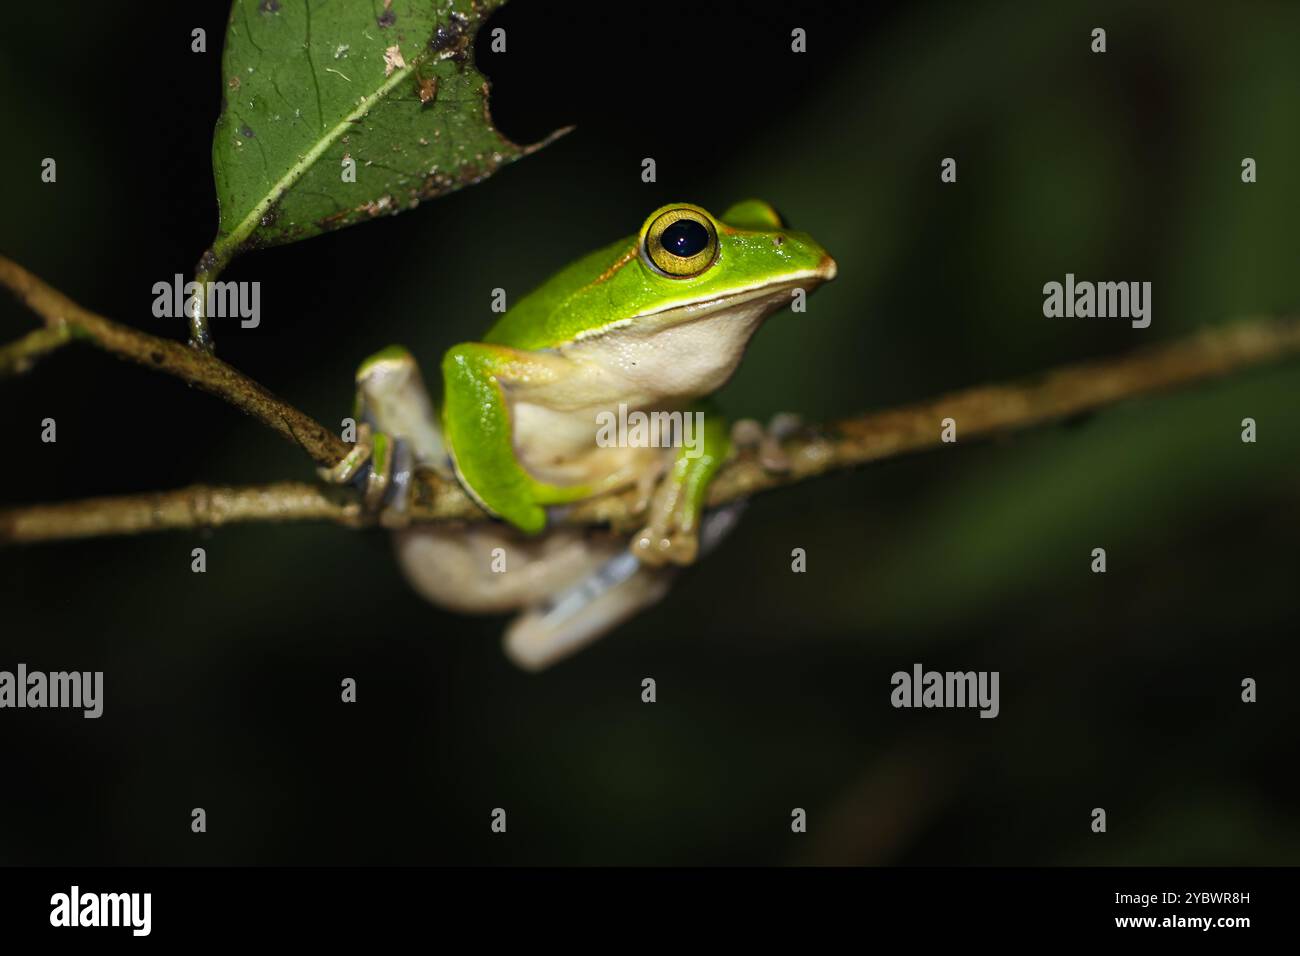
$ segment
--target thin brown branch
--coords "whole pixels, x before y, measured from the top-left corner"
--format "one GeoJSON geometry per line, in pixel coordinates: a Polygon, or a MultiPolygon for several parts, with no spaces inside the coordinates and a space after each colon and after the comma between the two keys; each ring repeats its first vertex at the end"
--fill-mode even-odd
{"type": "MultiPolygon", "coordinates": [[[[826,473],[940,446],[943,419],[954,419],[958,444],[1088,412],[1120,401],[1202,381],[1300,355],[1300,320],[1262,318],[1209,329],[1177,342],[1145,348],[1127,356],[1072,365],[1014,383],[973,388],[899,408],[862,415],[806,430],[783,445],[792,465],[788,472],[771,473],[750,453],[741,454],[722,467],[710,488],[709,505],[719,505],[826,473]]],[[[351,491],[299,482],[241,488],[192,487],[171,492],[0,510],[0,543],[29,542],[256,521],[330,521],[353,527],[367,523],[351,491]]],[[[416,522],[486,520],[486,516],[455,483],[423,471],[416,480],[409,519],[416,522]]],[[[640,516],[635,509],[636,495],[632,491],[585,501],[556,516],[557,523],[573,525],[607,524],[619,529],[634,528],[640,516]]]]}
{"type": "Polygon", "coordinates": [[[74,328],[68,324],[39,328],[18,340],[0,348],[0,378],[27,372],[39,358],[67,344],[74,336],[74,328]]]}
{"type": "Polygon", "coordinates": [[[1069,365],[1011,382],[967,389],[903,407],[844,419],[825,428],[820,438],[799,443],[790,453],[794,468],[790,475],[773,478],[753,459],[722,470],[711,487],[710,503],[717,503],[832,471],[941,445],[940,423],[946,418],[954,419],[958,442],[1024,428],[1085,413],[1122,401],[1227,375],[1249,368],[1300,356],[1300,318],[1241,320],[1210,328],[1174,342],[1149,346],[1124,356],[1069,365]]]}
{"type": "Polygon", "coordinates": [[[171,491],[99,498],[15,508],[0,512],[0,542],[29,542],[73,539],[191,528],[215,528],[229,523],[325,520],[346,524],[360,523],[361,509],[356,497],[341,489],[304,483],[286,482],[258,486],[234,487],[197,485],[171,491]]]}
{"type": "MultiPolygon", "coordinates": [[[[277,397],[264,387],[207,352],[123,326],[87,310],[12,261],[0,255],[0,282],[43,319],[54,338],[43,351],[48,351],[74,339],[81,339],[121,358],[173,376],[220,397],[302,448],[318,465],[333,466],[349,452],[349,446],[316,421],[277,397]]],[[[0,352],[21,362],[24,347],[31,351],[31,335],[0,352]]]]}

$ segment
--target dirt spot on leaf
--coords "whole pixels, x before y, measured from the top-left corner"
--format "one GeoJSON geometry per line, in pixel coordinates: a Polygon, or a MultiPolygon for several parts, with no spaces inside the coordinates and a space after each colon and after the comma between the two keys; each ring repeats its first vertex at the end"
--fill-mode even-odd
{"type": "Polygon", "coordinates": [[[399,47],[397,44],[389,47],[384,51],[385,71],[385,76],[389,76],[397,69],[404,69],[406,64],[399,47]]]}
{"type": "Polygon", "coordinates": [[[366,213],[373,217],[386,213],[394,212],[392,197],[387,195],[379,197],[376,201],[368,202],[359,207],[357,211],[366,213]]]}
{"type": "Polygon", "coordinates": [[[463,67],[466,60],[471,41],[469,29],[470,21],[466,15],[454,10],[450,15],[448,23],[439,25],[430,43],[431,50],[442,58],[450,59],[463,67]]]}
{"type": "Polygon", "coordinates": [[[421,103],[422,107],[427,107],[435,101],[438,90],[438,81],[437,77],[425,78],[417,75],[416,91],[421,103]]]}

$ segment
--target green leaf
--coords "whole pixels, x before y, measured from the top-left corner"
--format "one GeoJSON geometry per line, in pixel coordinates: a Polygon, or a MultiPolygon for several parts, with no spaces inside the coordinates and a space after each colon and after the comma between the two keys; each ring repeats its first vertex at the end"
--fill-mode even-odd
{"type": "Polygon", "coordinates": [[[223,65],[224,99],[214,136],[213,161],[220,215],[217,239],[200,264],[200,282],[212,279],[232,257],[246,249],[291,242],[409,208],[482,179],[546,143],[520,148],[493,127],[487,105],[488,83],[471,63],[474,34],[500,0],[234,0],[226,37],[223,65]],[[347,160],[355,161],[355,182],[344,181],[347,160]]]}

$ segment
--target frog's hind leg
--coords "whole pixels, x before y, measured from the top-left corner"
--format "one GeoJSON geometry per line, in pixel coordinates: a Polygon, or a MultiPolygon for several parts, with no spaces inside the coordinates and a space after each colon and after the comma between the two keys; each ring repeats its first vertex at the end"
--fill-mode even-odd
{"type": "MultiPolygon", "coordinates": [[[[503,641],[506,654],[516,665],[529,670],[541,670],[582,648],[664,597],[677,573],[675,568],[646,566],[630,550],[624,550],[609,559],[588,576],[527,610],[509,625],[503,641]]],[[[743,509],[743,501],[705,513],[700,529],[701,553],[711,552],[734,527],[743,509]]]]}
{"type": "Polygon", "coordinates": [[[642,569],[621,538],[574,528],[557,528],[540,537],[529,537],[511,528],[492,524],[477,524],[461,529],[418,526],[397,531],[394,537],[399,563],[415,590],[433,603],[464,613],[522,612],[509,628],[505,642],[508,655],[522,667],[535,670],[545,667],[598,637],[666,594],[673,570],[642,569]]]}
{"type": "Polygon", "coordinates": [[[416,525],[395,531],[394,540],[398,562],[415,590],[435,604],[469,614],[515,612],[530,607],[596,573],[607,561],[626,550],[622,542],[613,536],[571,528],[557,528],[541,536],[526,536],[512,528],[497,523],[475,522],[463,527],[432,524],[416,525]]]}
{"type": "Polygon", "coordinates": [[[528,670],[540,670],[575,652],[661,599],[669,589],[675,570],[644,567],[631,552],[623,550],[588,577],[527,610],[512,621],[505,633],[503,643],[506,654],[516,665],[528,670]]]}

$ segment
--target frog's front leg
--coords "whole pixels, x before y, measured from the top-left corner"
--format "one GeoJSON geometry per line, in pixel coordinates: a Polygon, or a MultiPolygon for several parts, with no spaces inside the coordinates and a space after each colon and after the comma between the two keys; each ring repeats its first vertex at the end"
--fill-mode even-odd
{"type": "Polygon", "coordinates": [[[573,503],[601,490],[586,484],[556,485],[538,481],[520,464],[516,452],[510,409],[505,392],[506,386],[543,387],[562,379],[564,358],[481,343],[464,343],[449,349],[442,364],[445,386],[444,421],[446,436],[461,483],[484,508],[530,534],[540,532],[546,525],[544,506],[573,503]]]}
{"type": "Polygon", "coordinates": [[[363,494],[363,504],[368,511],[380,511],[384,522],[403,523],[412,469],[417,464],[431,467],[450,478],[451,471],[437,416],[424,385],[417,363],[409,351],[399,346],[391,346],[363,360],[356,373],[355,415],[357,434],[354,447],[344,459],[332,468],[318,470],[322,478],[335,484],[358,484],[363,494]]]}
{"type": "Polygon", "coordinates": [[[726,422],[712,405],[702,404],[687,410],[689,424],[702,423],[693,441],[683,441],[677,451],[671,468],[659,485],[651,499],[647,525],[632,538],[631,551],[648,565],[661,565],[667,563],[688,564],[694,561],[699,551],[700,520],[709,483],[725,461],[731,446],[726,422]]]}
{"type": "Polygon", "coordinates": [[[378,432],[409,445],[414,461],[450,477],[451,469],[440,423],[416,361],[408,350],[400,346],[389,346],[366,359],[357,370],[355,418],[378,432]]]}

